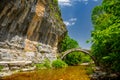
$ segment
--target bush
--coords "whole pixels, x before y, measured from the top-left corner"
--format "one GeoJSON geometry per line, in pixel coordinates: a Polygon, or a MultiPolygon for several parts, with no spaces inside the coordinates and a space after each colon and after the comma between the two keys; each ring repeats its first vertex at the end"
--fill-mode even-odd
{"type": "Polygon", "coordinates": [[[47,59],[45,59],[43,63],[41,63],[35,64],[37,69],[44,69],[51,68],[51,64],[49,60],[47,59]]]}
{"type": "Polygon", "coordinates": [[[69,65],[79,65],[81,62],[82,58],[81,57],[81,53],[79,52],[73,52],[69,54],[68,54],[65,59],[65,62],[69,65]]]}
{"type": "Polygon", "coordinates": [[[60,68],[67,67],[67,64],[63,61],[59,59],[56,60],[52,62],[52,66],[55,68],[60,68]]]}
{"type": "Polygon", "coordinates": [[[49,59],[45,59],[44,62],[44,66],[47,68],[51,68],[51,64],[49,59]]]}

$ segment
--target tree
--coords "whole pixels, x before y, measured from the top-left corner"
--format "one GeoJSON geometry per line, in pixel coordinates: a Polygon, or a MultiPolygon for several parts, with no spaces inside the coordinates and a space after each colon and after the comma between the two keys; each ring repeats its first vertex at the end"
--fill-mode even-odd
{"type": "Polygon", "coordinates": [[[103,0],[103,2],[101,6],[98,6],[94,8],[92,15],[92,21],[94,26],[94,30],[92,32],[92,44],[93,42],[92,48],[92,52],[93,56],[95,56],[97,61],[101,67],[102,67],[108,71],[113,72],[119,72],[120,70],[120,63],[119,65],[120,57],[120,40],[119,42],[120,38],[120,8],[119,3],[120,5],[120,0],[103,0]]]}
{"type": "Polygon", "coordinates": [[[59,50],[61,52],[63,52],[69,49],[76,48],[80,47],[79,46],[79,44],[77,43],[78,42],[68,36],[67,34],[64,39],[63,39],[61,43],[60,41],[59,50]]]}
{"type": "Polygon", "coordinates": [[[65,62],[69,65],[79,65],[81,63],[82,59],[81,53],[79,52],[73,52],[69,54],[68,54],[65,59],[65,62]]]}

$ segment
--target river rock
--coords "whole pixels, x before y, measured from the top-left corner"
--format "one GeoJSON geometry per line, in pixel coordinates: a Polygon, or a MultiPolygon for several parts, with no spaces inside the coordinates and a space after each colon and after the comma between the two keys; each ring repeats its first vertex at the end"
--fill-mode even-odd
{"type": "Polygon", "coordinates": [[[1,71],[1,72],[5,72],[9,71],[9,67],[4,67],[1,71]]]}
{"type": "Polygon", "coordinates": [[[31,67],[22,69],[20,70],[24,72],[27,71],[32,71],[36,69],[36,66],[31,67]]]}

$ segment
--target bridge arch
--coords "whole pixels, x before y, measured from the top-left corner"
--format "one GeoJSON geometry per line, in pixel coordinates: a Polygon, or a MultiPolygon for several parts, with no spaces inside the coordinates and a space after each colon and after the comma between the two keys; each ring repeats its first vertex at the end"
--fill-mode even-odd
{"type": "Polygon", "coordinates": [[[65,56],[72,52],[78,51],[76,52],[82,52],[90,56],[91,58],[94,62],[96,65],[96,61],[94,57],[94,56],[91,55],[90,52],[91,54],[90,50],[78,48],[72,48],[74,49],[70,49],[64,52],[62,52],[63,56],[62,54],[61,59],[64,59],[65,56]]]}

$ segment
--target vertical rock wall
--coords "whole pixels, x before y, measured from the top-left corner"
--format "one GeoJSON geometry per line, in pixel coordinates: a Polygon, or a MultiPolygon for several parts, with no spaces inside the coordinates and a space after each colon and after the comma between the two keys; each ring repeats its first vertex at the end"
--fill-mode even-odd
{"type": "Polygon", "coordinates": [[[57,46],[58,42],[61,41],[67,31],[61,17],[60,11],[58,5],[58,3],[56,3],[56,0],[0,0],[0,59],[3,60],[31,60],[35,62],[38,62],[42,60],[44,56],[45,57],[48,58],[53,57],[51,60],[56,58],[56,54],[57,46]]]}

